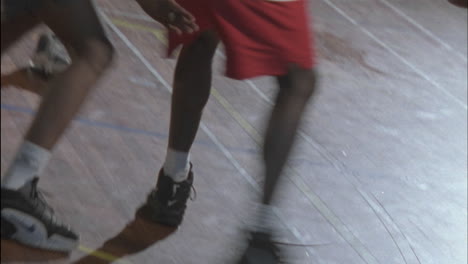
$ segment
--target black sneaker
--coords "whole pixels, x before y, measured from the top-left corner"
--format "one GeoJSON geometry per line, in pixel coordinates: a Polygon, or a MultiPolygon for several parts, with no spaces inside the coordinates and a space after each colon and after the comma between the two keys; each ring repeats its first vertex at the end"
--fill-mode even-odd
{"type": "Polygon", "coordinates": [[[70,251],[76,247],[78,242],[78,236],[66,226],[58,222],[55,217],[53,211],[47,204],[42,195],[37,189],[38,178],[36,178],[18,190],[12,190],[1,188],[1,235],[2,239],[10,239],[32,247],[50,250],[66,252],[70,251]]]}
{"type": "Polygon", "coordinates": [[[144,217],[150,220],[167,226],[176,227],[180,225],[183,219],[186,208],[187,201],[190,196],[191,190],[193,183],[193,173],[191,167],[188,176],[188,177],[185,181],[179,182],[175,182],[168,176],[164,174],[163,169],[160,170],[156,188],[149,194],[146,202],[140,210],[144,217]]]}
{"type": "Polygon", "coordinates": [[[34,54],[30,62],[30,70],[41,75],[45,78],[47,78],[63,71],[71,64],[71,60],[65,48],[60,41],[54,34],[50,33],[43,33],[40,37],[34,54]]]}
{"type": "Polygon", "coordinates": [[[236,264],[272,264],[285,263],[282,260],[280,249],[273,241],[271,236],[269,233],[259,232],[253,232],[249,241],[248,246],[244,252],[241,258],[236,264]]]}

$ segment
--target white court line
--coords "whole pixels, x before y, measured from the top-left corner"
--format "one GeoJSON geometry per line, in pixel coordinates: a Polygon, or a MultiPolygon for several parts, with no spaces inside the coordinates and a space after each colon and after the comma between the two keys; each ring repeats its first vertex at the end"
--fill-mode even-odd
{"type": "Polygon", "coordinates": [[[380,45],[389,52],[396,57],[417,74],[438,89],[445,94],[450,98],[458,105],[467,110],[467,104],[462,100],[453,95],[437,82],[435,81],[416,66],[403,57],[388,45],[381,40],[376,36],[358,23],[344,11],[329,0],[322,0],[327,4],[346,19],[358,28],[369,37],[380,45]]]}
{"type": "Polygon", "coordinates": [[[420,24],[413,19],[398,8],[393,5],[386,0],[377,0],[384,4],[395,12],[421,31],[429,37],[440,44],[441,45],[447,50],[452,52],[457,56],[463,60],[465,62],[467,62],[467,58],[465,55],[458,51],[454,49],[451,45],[447,43],[420,24]]]}
{"type": "MultiPolygon", "coordinates": [[[[141,53],[132,43],[110,20],[105,13],[101,12],[102,17],[110,27],[120,38],[135,55],[146,67],[164,86],[171,94],[172,92],[171,87],[164,79],[152,66],[141,53]]],[[[202,131],[206,133],[216,146],[222,151],[225,156],[254,189],[258,192],[260,192],[260,188],[254,179],[238,162],[229,151],[224,146],[203,122],[201,122],[200,127],[202,131]]],[[[296,238],[301,244],[305,244],[302,237],[298,236],[295,228],[286,222],[276,209],[275,212],[282,223],[296,238]]],[[[304,248],[310,256],[315,256],[314,262],[318,263],[319,256],[309,247],[304,248]]]]}

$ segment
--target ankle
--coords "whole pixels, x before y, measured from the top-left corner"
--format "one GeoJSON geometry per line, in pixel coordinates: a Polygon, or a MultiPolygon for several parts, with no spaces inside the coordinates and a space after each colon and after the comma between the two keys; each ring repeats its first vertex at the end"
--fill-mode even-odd
{"type": "Polygon", "coordinates": [[[176,182],[181,182],[187,179],[190,171],[190,156],[188,152],[183,152],[174,150],[170,148],[167,151],[166,158],[165,162],[163,166],[164,174],[169,177],[176,182]]]}

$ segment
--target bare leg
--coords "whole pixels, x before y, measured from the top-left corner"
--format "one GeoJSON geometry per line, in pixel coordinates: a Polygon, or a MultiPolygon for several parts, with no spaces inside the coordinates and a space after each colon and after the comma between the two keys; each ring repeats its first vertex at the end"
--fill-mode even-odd
{"type": "Polygon", "coordinates": [[[165,162],[159,174],[157,186],[149,195],[146,203],[142,208],[141,212],[149,219],[164,225],[177,226],[182,223],[187,201],[190,195],[193,177],[189,160],[189,152],[197,132],[200,122],[203,110],[209,97],[211,88],[212,60],[218,41],[215,35],[209,32],[204,32],[197,40],[183,48],[179,57],[175,73],[172,100],[170,131],[168,149],[165,162]]]}
{"type": "Polygon", "coordinates": [[[67,47],[71,47],[76,55],[68,69],[54,77],[49,83],[49,87],[41,104],[36,117],[26,136],[27,140],[50,151],[58,140],[71,120],[78,110],[92,87],[107,68],[112,60],[113,50],[111,44],[107,39],[90,0],[81,0],[68,3],[61,6],[49,2],[44,11],[40,12],[39,17],[48,25],[67,47]]]}
{"type": "Polygon", "coordinates": [[[307,103],[315,90],[316,84],[316,77],[314,71],[300,69],[296,67],[292,67],[287,75],[277,77],[280,88],[276,98],[276,102],[270,118],[266,132],[264,147],[265,177],[264,192],[262,202],[265,204],[271,204],[276,185],[286,162],[293,144],[300,121],[307,103]]]}
{"type": "Polygon", "coordinates": [[[183,49],[179,56],[175,71],[174,80],[171,110],[171,116],[169,142],[169,148],[179,151],[189,152],[197,132],[200,122],[203,110],[206,104],[210,94],[212,77],[212,59],[218,43],[215,33],[205,32],[193,43],[183,49]]]}
{"type": "MultiPolygon", "coordinates": [[[[57,75],[50,81],[49,86],[45,93],[37,114],[22,144],[6,174],[2,181],[2,226],[2,238],[10,238],[31,246],[55,250],[68,251],[74,248],[77,244],[78,237],[70,228],[56,220],[53,212],[39,193],[37,187],[38,179],[50,156],[50,151],[59,139],[85,99],[91,88],[109,66],[112,59],[113,49],[106,37],[91,0],[77,0],[64,2],[48,0],[44,0],[40,10],[34,11],[36,16],[50,27],[66,46],[71,48],[74,55],[72,64],[64,72],[57,75]],[[35,226],[42,226],[46,232],[34,233],[35,226]],[[32,228],[24,228],[25,225],[32,228]],[[18,214],[24,217],[19,218],[18,214]],[[19,223],[19,219],[24,222],[19,223]]],[[[5,43],[2,34],[2,51],[15,40],[5,38],[5,43]]]]}

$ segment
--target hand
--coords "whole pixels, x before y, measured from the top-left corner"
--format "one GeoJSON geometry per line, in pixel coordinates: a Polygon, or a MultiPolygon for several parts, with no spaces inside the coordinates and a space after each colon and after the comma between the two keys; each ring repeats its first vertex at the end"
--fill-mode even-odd
{"type": "Polygon", "coordinates": [[[198,27],[195,22],[195,19],[192,15],[173,0],[137,0],[137,1],[144,11],[150,16],[157,21],[178,34],[187,33],[192,33],[198,30],[198,27]]]}

